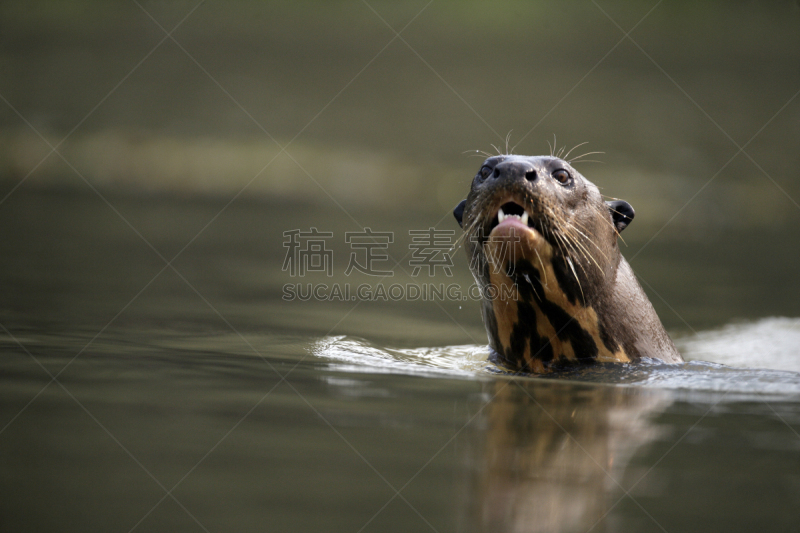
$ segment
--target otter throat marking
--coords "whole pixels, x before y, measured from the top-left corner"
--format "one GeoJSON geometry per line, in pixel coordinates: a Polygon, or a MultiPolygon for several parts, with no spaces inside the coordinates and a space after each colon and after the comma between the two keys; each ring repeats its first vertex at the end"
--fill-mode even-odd
{"type": "Polygon", "coordinates": [[[500,248],[507,244],[490,239],[484,245],[485,256],[490,259],[490,282],[497,289],[494,293],[500,295],[514,294],[515,298],[496,298],[491,304],[496,321],[499,345],[494,348],[506,359],[513,354],[521,354],[528,369],[538,373],[545,371],[543,363],[560,362],[577,362],[591,360],[602,362],[627,362],[631,360],[620,346],[601,333],[601,325],[594,307],[582,305],[582,298],[567,294],[552,264],[553,256],[552,247],[546,246],[525,250],[524,257],[517,259],[513,253],[509,255],[500,248]],[[504,262],[491,260],[505,255],[508,259],[504,262]]]}

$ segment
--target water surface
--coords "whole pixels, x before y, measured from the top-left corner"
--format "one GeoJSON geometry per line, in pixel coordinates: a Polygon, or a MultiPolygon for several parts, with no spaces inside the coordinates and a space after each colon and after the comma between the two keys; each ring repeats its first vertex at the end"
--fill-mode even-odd
{"type": "MultiPolygon", "coordinates": [[[[197,237],[223,205],[196,199],[110,199],[129,225],[96,196],[23,191],[2,207],[0,343],[0,527],[10,531],[410,531],[791,531],[800,525],[794,510],[800,491],[800,385],[797,318],[748,316],[734,322],[728,306],[701,302],[707,324],[691,329],[650,294],[689,362],[679,365],[606,366],[545,377],[505,376],[485,362],[485,338],[475,301],[284,302],[282,286],[293,279],[283,270],[283,231],[315,224],[338,235],[358,229],[345,215],[317,210],[311,223],[308,206],[249,201],[231,206],[197,237]]],[[[637,271],[686,319],[699,311],[670,298],[699,288],[685,285],[700,273],[688,271],[680,283],[646,266],[666,252],[656,243],[644,250],[637,271]]],[[[397,233],[395,253],[408,244],[407,228],[439,222],[419,214],[356,213],[358,219],[397,233]]],[[[348,256],[343,252],[335,257],[333,281],[354,281],[342,275],[348,256]]],[[[452,282],[469,284],[466,265],[458,263],[452,282]]],[[[723,267],[709,258],[696,263],[704,268],[723,267]]]]}

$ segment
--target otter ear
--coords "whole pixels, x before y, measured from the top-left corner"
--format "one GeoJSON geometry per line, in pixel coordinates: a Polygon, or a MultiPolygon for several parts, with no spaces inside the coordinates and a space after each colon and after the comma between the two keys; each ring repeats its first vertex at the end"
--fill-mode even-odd
{"type": "Polygon", "coordinates": [[[459,226],[463,228],[463,214],[466,202],[466,200],[462,200],[455,208],[453,212],[455,218],[458,222],[459,226]]]}
{"type": "Polygon", "coordinates": [[[634,209],[632,207],[629,203],[621,200],[614,201],[608,201],[606,203],[610,211],[611,216],[617,231],[621,233],[630,223],[633,219],[635,215],[634,209]]]}

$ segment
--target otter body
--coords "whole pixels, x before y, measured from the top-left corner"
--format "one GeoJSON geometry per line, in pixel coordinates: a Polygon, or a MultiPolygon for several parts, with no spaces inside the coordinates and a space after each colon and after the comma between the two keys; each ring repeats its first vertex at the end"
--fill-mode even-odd
{"type": "Polygon", "coordinates": [[[633,219],[634,209],[625,201],[604,202],[598,189],[565,161],[556,157],[500,155],[486,160],[473,181],[467,198],[456,207],[454,214],[465,232],[465,244],[472,272],[483,294],[482,313],[494,362],[516,371],[541,373],[562,365],[602,362],[633,362],[648,358],[679,363],[682,359],[629,266],[620,253],[616,237],[633,219]]]}

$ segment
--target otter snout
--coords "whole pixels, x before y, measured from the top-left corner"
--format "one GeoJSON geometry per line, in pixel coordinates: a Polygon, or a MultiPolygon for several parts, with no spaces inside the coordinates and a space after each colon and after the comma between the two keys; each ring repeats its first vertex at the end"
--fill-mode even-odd
{"type": "Polygon", "coordinates": [[[532,162],[524,160],[505,160],[496,165],[492,174],[492,179],[511,183],[521,181],[534,182],[537,178],[537,172],[532,162]]]}

